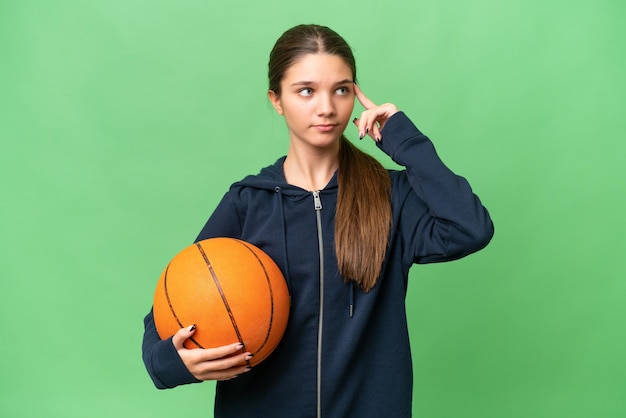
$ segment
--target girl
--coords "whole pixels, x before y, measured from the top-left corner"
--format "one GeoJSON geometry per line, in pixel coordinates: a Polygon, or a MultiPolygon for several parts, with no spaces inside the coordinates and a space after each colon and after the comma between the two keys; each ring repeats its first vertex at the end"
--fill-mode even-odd
{"type": "Polygon", "coordinates": [[[489,215],[465,179],[452,173],[439,159],[432,144],[394,104],[375,105],[356,84],[356,64],[349,45],[331,29],[316,25],[299,25],[283,33],[270,53],[268,97],[277,112],[285,118],[289,134],[288,154],[256,174],[232,185],[198,236],[197,240],[220,236],[235,237],[257,245],[272,257],[286,276],[293,304],[286,333],[273,355],[252,370],[241,365],[252,355],[243,351],[240,342],[219,348],[184,349],[183,342],[194,334],[195,326],[191,324],[166,340],[159,340],[151,311],[145,319],[143,357],[148,371],[158,389],[217,379],[215,417],[407,417],[411,415],[412,367],[404,302],[410,265],[459,259],[486,246],[494,232],[489,215]],[[357,99],[366,110],[352,121],[358,128],[360,138],[370,136],[380,149],[406,170],[385,170],[376,160],[356,148],[343,136],[357,99]]]}

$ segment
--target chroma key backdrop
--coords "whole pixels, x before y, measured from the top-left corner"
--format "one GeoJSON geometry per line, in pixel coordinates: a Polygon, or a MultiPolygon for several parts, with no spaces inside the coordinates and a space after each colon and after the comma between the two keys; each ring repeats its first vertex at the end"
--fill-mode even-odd
{"type": "MultiPolygon", "coordinates": [[[[625,3],[621,1],[458,0],[316,1],[115,0],[95,2],[72,0],[3,0],[0,4],[0,297],[0,331],[4,339],[0,367],[0,417],[55,417],[62,418],[212,416],[214,382],[162,391],[155,390],[141,361],[142,318],[149,310],[158,277],[170,258],[190,244],[230,184],[272,162],[287,151],[287,128],[267,100],[267,60],[272,44],[284,30],[298,23],[319,23],[332,27],[351,43],[357,59],[361,88],[375,103],[394,102],[432,139],[448,167],[467,178],[494,218],[496,236],[485,250],[458,262],[413,267],[406,301],[414,367],[413,416],[423,418],[616,418],[626,416],[626,219],[626,106],[625,3]]],[[[391,168],[393,163],[368,140],[358,141],[355,127],[349,126],[346,135],[391,168]]]]}

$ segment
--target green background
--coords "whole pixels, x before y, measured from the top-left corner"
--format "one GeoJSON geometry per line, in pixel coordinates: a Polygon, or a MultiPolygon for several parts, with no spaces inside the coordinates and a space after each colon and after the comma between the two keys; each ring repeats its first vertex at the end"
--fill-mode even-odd
{"type": "MultiPolygon", "coordinates": [[[[212,416],[213,382],[157,392],[141,363],[142,318],[149,309],[156,281],[168,259],[191,242],[229,185],[287,152],[285,124],[266,101],[266,58],[277,36],[296,23],[323,23],[340,32],[355,49],[362,88],[375,102],[394,102],[433,140],[446,164],[469,180],[493,216],[497,232],[488,249],[458,262],[414,267],[407,299],[415,370],[414,417],[585,418],[626,417],[626,269],[623,238],[626,234],[624,184],[625,179],[626,9],[624,1],[495,1],[291,1],[131,0],[88,1],[1,0],[0,5],[0,245],[0,331],[4,340],[0,362],[0,417],[143,417],[212,416]]],[[[370,143],[361,144],[389,166],[393,165],[370,143]]],[[[353,140],[358,135],[352,126],[346,132],[353,140]]]]}

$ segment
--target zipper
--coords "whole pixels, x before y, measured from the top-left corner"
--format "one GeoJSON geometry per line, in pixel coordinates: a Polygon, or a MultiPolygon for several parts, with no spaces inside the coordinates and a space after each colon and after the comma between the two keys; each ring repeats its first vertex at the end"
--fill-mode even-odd
{"type": "Polygon", "coordinates": [[[320,304],[318,328],[317,357],[317,418],[321,418],[321,408],[322,356],[323,317],[324,313],[324,258],[322,232],[321,215],[322,205],[319,191],[312,192],[314,199],[314,207],[316,214],[317,230],[318,234],[319,256],[319,266],[320,270],[319,279],[319,298],[320,304]]]}

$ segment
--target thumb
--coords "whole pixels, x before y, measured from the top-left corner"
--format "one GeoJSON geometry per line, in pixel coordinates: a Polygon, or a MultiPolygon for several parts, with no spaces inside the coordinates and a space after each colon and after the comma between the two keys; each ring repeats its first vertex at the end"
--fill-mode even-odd
{"type": "Polygon", "coordinates": [[[182,328],[174,334],[172,338],[172,342],[176,350],[182,349],[185,341],[193,335],[196,329],[196,325],[194,324],[184,328],[182,328]]]}

